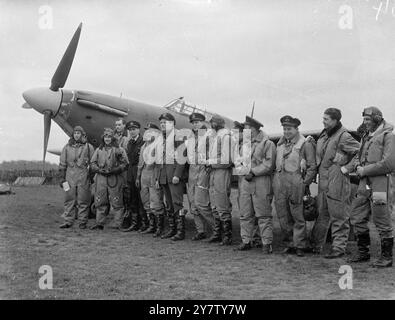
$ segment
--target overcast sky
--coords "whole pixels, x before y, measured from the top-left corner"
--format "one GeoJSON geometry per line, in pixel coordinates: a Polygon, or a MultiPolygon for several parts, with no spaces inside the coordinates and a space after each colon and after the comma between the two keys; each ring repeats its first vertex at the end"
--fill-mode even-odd
{"type": "MultiPolygon", "coordinates": [[[[393,107],[395,82],[395,17],[392,13],[393,0],[385,13],[385,0],[379,13],[380,0],[331,1],[325,0],[278,0],[274,1],[228,0],[212,0],[72,1],[14,1],[0,0],[0,161],[16,159],[42,159],[43,122],[42,115],[33,110],[22,109],[22,91],[34,87],[49,86],[51,78],[79,22],[83,22],[83,28],[74,63],[65,87],[71,89],[84,89],[128,98],[161,106],[173,99],[183,95],[187,101],[242,121],[255,100],[255,115],[265,126],[264,130],[270,133],[282,131],[278,119],[286,113],[299,117],[302,122],[301,129],[321,129],[322,111],[329,106],[342,108],[345,126],[355,129],[361,121],[361,112],[364,105],[378,105],[390,122],[395,122],[395,112],[393,107]],[[41,29],[39,7],[49,4],[53,15],[53,29],[41,29]],[[339,9],[345,3],[352,9],[352,29],[343,29],[339,23],[343,15],[339,9]]],[[[53,122],[48,148],[61,148],[67,141],[66,134],[53,122]]],[[[48,155],[48,161],[59,162],[56,156],[48,155]]],[[[345,25],[351,26],[349,19],[345,25]]]]}

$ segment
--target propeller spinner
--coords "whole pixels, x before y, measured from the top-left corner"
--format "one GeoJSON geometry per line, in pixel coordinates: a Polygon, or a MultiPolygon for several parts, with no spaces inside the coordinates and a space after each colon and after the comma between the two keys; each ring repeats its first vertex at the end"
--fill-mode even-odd
{"type": "Polygon", "coordinates": [[[21,106],[25,109],[32,108],[44,115],[44,133],[43,156],[43,168],[42,173],[44,176],[45,161],[51,125],[51,120],[56,114],[61,104],[62,98],[62,91],[59,89],[64,87],[68,77],[74,58],[78,44],[82,27],[82,23],[80,23],[71,40],[51,80],[51,84],[49,88],[38,88],[30,89],[22,93],[26,102],[21,106]]]}

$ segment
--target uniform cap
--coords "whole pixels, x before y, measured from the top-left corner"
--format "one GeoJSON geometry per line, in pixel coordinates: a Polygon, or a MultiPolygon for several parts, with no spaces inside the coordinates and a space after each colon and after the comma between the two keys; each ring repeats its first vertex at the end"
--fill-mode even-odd
{"type": "Polygon", "coordinates": [[[159,120],[165,119],[163,120],[171,121],[175,122],[175,120],[174,116],[170,113],[164,113],[160,115],[159,120]]]}
{"type": "Polygon", "coordinates": [[[234,129],[243,130],[244,130],[244,124],[237,121],[234,121],[233,126],[234,129]]]}
{"type": "Polygon", "coordinates": [[[128,121],[126,124],[126,128],[129,130],[133,128],[141,128],[141,124],[137,121],[131,120],[133,121],[128,121]]]}
{"type": "Polygon", "coordinates": [[[146,130],[149,129],[155,129],[159,130],[159,127],[155,124],[151,122],[147,123],[147,124],[145,128],[146,130]]]}
{"type": "Polygon", "coordinates": [[[193,113],[189,116],[189,120],[190,122],[197,121],[205,121],[206,119],[204,115],[200,113],[195,113],[197,112],[193,113]]]}
{"type": "Polygon", "coordinates": [[[244,127],[246,125],[248,125],[257,129],[261,128],[259,127],[264,127],[262,126],[264,125],[257,120],[249,116],[246,116],[246,119],[244,123],[244,127]]]}
{"type": "Polygon", "coordinates": [[[290,126],[295,127],[297,128],[301,123],[301,121],[297,118],[293,118],[293,117],[289,115],[284,115],[280,120],[282,126],[290,126]]]}

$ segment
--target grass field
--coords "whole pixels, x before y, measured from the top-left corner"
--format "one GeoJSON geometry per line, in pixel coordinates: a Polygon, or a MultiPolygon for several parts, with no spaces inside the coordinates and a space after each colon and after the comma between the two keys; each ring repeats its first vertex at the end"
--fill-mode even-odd
{"type": "MultiPolygon", "coordinates": [[[[373,269],[367,264],[353,265],[353,290],[340,290],[338,283],[341,276],[338,272],[340,265],[347,264],[345,259],[327,260],[321,256],[307,255],[303,258],[281,255],[280,232],[275,220],[275,233],[274,254],[264,257],[259,249],[243,252],[234,252],[235,246],[225,247],[204,242],[192,242],[193,227],[191,215],[187,216],[187,239],[183,241],[158,240],[149,235],[134,233],[123,233],[106,228],[103,232],[87,230],[80,231],[77,227],[65,230],[60,229],[63,196],[60,188],[56,186],[15,188],[16,195],[0,196],[0,298],[5,299],[214,299],[395,299],[395,267],[382,270],[373,269]],[[40,276],[38,270],[41,265],[49,265],[53,268],[54,290],[40,290],[38,284],[40,276]]],[[[235,244],[239,239],[239,228],[237,206],[233,210],[235,244]]],[[[378,238],[374,233],[373,251],[377,252],[378,238]]],[[[355,249],[355,243],[350,243],[350,250],[355,249]]]]}

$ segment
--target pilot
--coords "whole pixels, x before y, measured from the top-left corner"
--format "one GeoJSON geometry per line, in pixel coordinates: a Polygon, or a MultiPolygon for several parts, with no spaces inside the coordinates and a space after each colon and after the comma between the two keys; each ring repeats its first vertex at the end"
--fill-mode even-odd
{"type": "MultiPolygon", "coordinates": [[[[118,146],[122,147],[126,152],[128,141],[128,135],[127,126],[123,118],[119,118],[115,121],[114,130],[114,136],[117,142],[118,146]]],[[[124,219],[123,223],[130,223],[130,191],[127,182],[127,170],[123,174],[123,182],[124,180],[123,189],[124,208],[125,210],[124,215],[124,219]]]]}
{"type": "Polygon", "coordinates": [[[138,166],[141,147],[144,143],[143,137],[140,132],[141,124],[136,121],[129,121],[127,124],[127,129],[129,133],[129,140],[127,144],[127,149],[126,149],[129,162],[129,165],[127,173],[127,186],[129,203],[128,204],[128,211],[130,211],[131,224],[128,228],[121,230],[125,232],[135,231],[144,232],[148,227],[148,221],[147,214],[142,203],[139,190],[136,185],[138,166]]]}
{"type": "Polygon", "coordinates": [[[307,246],[307,237],[306,224],[303,213],[303,198],[306,190],[316,177],[315,140],[311,137],[306,138],[297,130],[301,123],[299,119],[286,115],[281,118],[280,121],[283,128],[283,135],[279,140],[277,144],[276,159],[276,168],[273,183],[275,198],[275,207],[286,246],[284,253],[296,253],[297,256],[304,256],[304,252],[307,246]]]}
{"type": "Polygon", "coordinates": [[[108,210],[108,206],[110,206],[109,214],[114,216],[114,220],[110,228],[120,228],[123,220],[124,207],[123,200],[123,180],[122,173],[127,170],[128,160],[125,150],[117,145],[113,129],[105,128],[102,138],[102,144],[97,148],[92,157],[91,162],[91,171],[96,174],[95,179],[95,191],[96,224],[90,228],[93,230],[103,230],[108,210]]]}
{"type": "MultiPolygon", "coordinates": [[[[244,177],[240,174],[237,174],[237,170],[243,166],[242,159],[243,132],[244,128],[244,123],[240,123],[239,121],[234,121],[232,131],[237,134],[232,134],[233,146],[233,156],[235,160],[234,163],[236,174],[238,177],[238,190],[237,203],[240,212],[240,191],[241,181],[244,177]]],[[[258,223],[258,219],[255,218],[255,229],[253,232],[253,238],[251,244],[253,247],[262,248],[262,243],[260,235],[258,223]]]]}
{"type": "MultiPolygon", "coordinates": [[[[137,176],[135,183],[137,188],[140,189],[140,195],[143,206],[148,218],[149,222],[149,227],[145,230],[140,233],[145,234],[156,233],[157,227],[163,229],[163,218],[161,222],[157,221],[156,217],[151,209],[150,204],[150,195],[153,191],[152,190],[153,186],[152,183],[153,175],[154,163],[150,163],[149,161],[145,161],[144,153],[145,151],[149,152],[149,147],[153,142],[155,140],[155,136],[151,136],[151,134],[156,135],[160,134],[159,127],[152,123],[148,123],[145,129],[144,140],[145,142],[141,148],[138,165],[137,176]]],[[[150,151],[154,153],[154,150],[150,151]]]]}
{"type": "Polygon", "coordinates": [[[63,215],[65,222],[59,228],[70,228],[75,220],[76,212],[80,221],[79,228],[85,230],[87,226],[91,197],[89,171],[90,159],[94,152],[93,146],[83,139],[85,132],[81,126],[76,126],[73,130],[72,136],[66,146],[62,149],[59,168],[62,179],[62,183],[67,181],[70,188],[65,192],[64,211],[63,215]]]}
{"type": "Polygon", "coordinates": [[[258,121],[252,117],[246,116],[246,120],[244,124],[244,130],[250,130],[251,134],[251,140],[243,142],[241,155],[244,159],[243,164],[246,168],[245,172],[240,175],[239,180],[239,189],[240,193],[239,197],[240,209],[240,230],[242,243],[236,250],[248,250],[252,248],[251,244],[256,230],[255,225],[257,219],[262,245],[262,250],[264,254],[272,253],[273,230],[271,201],[273,197],[272,182],[272,176],[275,168],[276,150],[275,144],[271,141],[265,133],[260,129],[263,125],[258,121]]]}
{"type": "Polygon", "coordinates": [[[161,159],[157,160],[154,167],[153,180],[155,187],[155,192],[152,206],[160,220],[163,215],[164,217],[165,210],[162,203],[163,195],[165,196],[167,206],[166,208],[169,228],[168,232],[161,235],[162,239],[170,238],[175,241],[185,239],[185,212],[183,209],[183,196],[185,187],[186,175],[185,164],[178,160],[177,148],[185,141],[177,141],[177,132],[175,128],[175,117],[170,113],[164,113],[159,117],[160,123],[160,127],[162,134],[161,159]]]}
{"type": "Polygon", "coordinates": [[[393,229],[391,219],[391,212],[389,206],[389,201],[390,197],[388,188],[390,175],[394,170],[395,156],[395,137],[393,131],[395,127],[384,120],[382,112],[376,107],[366,107],[362,114],[364,123],[367,130],[362,138],[361,147],[358,158],[355,165],[357,174],[360,178],[357,195],[352,204],[351,221],[354,226],[357,238],[358,254],[354,257],[350,259],[350,262],[361,262],[370,260],[370,239],[368,223],[372,214],[374,224],[381,238],[381,254],[378,260],[372,264],[375,267],[388,267],[392,266],[393,260],[393,229]]]}
{"type": "Polygon", "coordinates": [[[330,252],[324,256],[329,259],[342,257],[345,253],[347,243],[350,229],[349,222],[349,213],[351,205],[350,197],[351,189],[349,174],[353,169],[359,148],[359,144],[341,123],[341,111],[336,108],[329,108],[324,111],[323,119],[324,129],[318,138],[316,150],[316,160],[319,178],[317,199],[319,215],[312,230],[311,239],[311,243],[313,246],[313,252],[318,253],[322,250],[330,225],[332,240],[332,247],[330,252]]]}
{"type": "Polygon", "coordinates": [[[115,125],[114,136],[119,146],[125,149],[126,151],[127,147],[128,141],[129,140],[126,122],[125,121],[123,118],[119,118],[119,119],[115,121],[115,125]]]}
{"type": "Polygon", "coordinates": [[[210,201],[212,209],[213,220],[213,233],[208,241],[211,243],[219,242],[223,245],[232,245],[232,215],[231,217],[232,206],[230,200],[230,190],[232,172],[231,149],[231,136],[229,130],[225,128],[225,122],[223,118],[218,115],[214,115],[210,120],[212,134],[210,136],[208,161],[206,166],[208,171],[210,169],[209,189],[210,201]]]}
{"type": "Polygon", "coordinates": [[[189,120],[192,125],[192,132],[186,141],[189,167],[187,190],[188,198],[190,205],[190,210],[193,215],[196,233],[192,238],[193,242],[204,239],[208,236],[204,228],[206,223],[212,224],[212,215],[209,203],[209,196],[208,185],[204,186],[204,180],[209,180],[206,178],[207,174],[205,164],[207,157],[207,152],[208,142],[206,132],[207,134],[207,129],[204,123],[206,120],[205,115],[198,113],[193,113],[189,116],[189,120]],[[197,207],[197,202],[201,204],[197,207]]]}

